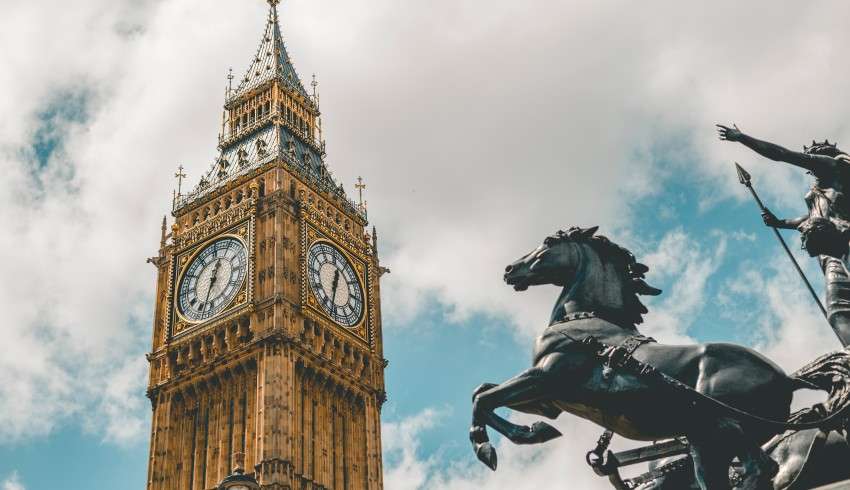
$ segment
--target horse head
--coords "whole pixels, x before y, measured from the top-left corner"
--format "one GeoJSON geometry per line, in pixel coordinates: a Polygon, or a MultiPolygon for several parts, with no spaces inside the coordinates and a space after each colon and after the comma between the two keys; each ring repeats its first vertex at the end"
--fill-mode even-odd
{"type": "Polygon", "coordinates": [[[643,279],[648,267],[638,262],[630,251],[597,234],[598,227],[585,228],[573,227],[545,238],[541,245],[505,268],[504,281],[518,291],[526,290],[530,286],[550,284],[562,287],[563,291],[553,311],[552,322],[561,321],[565,314],[574,311],[607,312],[635,324],[642,322],[642,314],[647,312],[646,307],[638,300],[637,295],[658,295],[662,291],[648,285],[643,279]]]}
{"type": "Polygon", "coordinates": [[[507,284],[513,286],[516,291],[525,291],[529,286],[550,284],[565,287],[569,281],[570,277],[575,276],[578,271],[580,250],[574,243],[566,239],[567,234],[579,234],[583,233],[588,237],[593,236],[598,227],[586,229],[572,228],[567,232],[559,231],[554,235],[546,237],[541,245],[506,267],[504,278],[507,284]]]}

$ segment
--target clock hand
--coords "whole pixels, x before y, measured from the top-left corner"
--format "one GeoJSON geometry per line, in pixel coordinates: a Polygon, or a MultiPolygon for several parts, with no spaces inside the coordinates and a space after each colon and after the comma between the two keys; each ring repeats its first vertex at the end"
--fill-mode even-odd
{"type": "Polygon", "coordinates": [[[213,267],[213,270],[210,279],[209,283],[208,290],[204,303],[205,306],[209,299],[213,284],[214,284],[217,276],[217,273],[220,262],[220,260],[217,260],[213,267]]]}
{"type": "Polygon", "coordinates": [[[335,304],[337,288],[338,288],[339,278],[340,274],[339,269],[335,270],[334,278],[332,284],[332,296],[331,294],[332,302],[335,304]]]}

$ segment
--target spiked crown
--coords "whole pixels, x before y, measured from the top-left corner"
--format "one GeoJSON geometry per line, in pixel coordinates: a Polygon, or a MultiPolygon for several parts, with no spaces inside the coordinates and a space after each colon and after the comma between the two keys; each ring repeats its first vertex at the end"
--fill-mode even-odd
{"type": "Polygon", "coordinates": [[[844,153],[843,151],[837,148],[837,143],[830,143],[827,139],[820,143],[813,140],[811,146],[803,145],[804,152],[808,154],[833,156],[844,153]]]}

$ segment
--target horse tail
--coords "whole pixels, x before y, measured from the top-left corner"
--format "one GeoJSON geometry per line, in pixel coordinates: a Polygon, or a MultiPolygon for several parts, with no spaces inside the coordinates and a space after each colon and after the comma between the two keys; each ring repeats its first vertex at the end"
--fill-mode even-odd
{"type": "Polygon", "coordinates": [[[850,410],[850,351],[842,350],[823,355],[789,376],[794,390],[801,389],[812,389],[825,391],[828,395],[826,401],[798,411],[790,416],[789,421],[795,423],[808,422],[827,416],[834,419],[838,413],[844,413],[846,419],[846,415],[850,410]]]}

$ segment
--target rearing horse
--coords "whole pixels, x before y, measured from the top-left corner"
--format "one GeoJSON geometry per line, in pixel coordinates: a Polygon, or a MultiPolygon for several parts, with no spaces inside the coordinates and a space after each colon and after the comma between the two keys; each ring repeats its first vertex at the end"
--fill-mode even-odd
{"type": "Polygon", "coordinates": [[[763,418],[783,421],[788,419],[793,390],[812,386],[786,375],[781,368],[753,350],[733,344],[663,345],[639,334],[637,327],[647,310],[637,297],[642,294],[657,295],[662,292],[643,281],[648,268],[636,261],[632,253],[596,233],[597,227],[587,229],[573,228],[546,238],[543,244],[507,267],[503,278],[519,292],[533,285],[553,284],[563,288],[552,313],[550,324],[535,341],[532,368],[501,384],[483,384],[473,392],[473,421],[469,435],[478,458],[495,471],[497,455],[486,434],[488,425],[516,444],[541,444],[562,434],[546,422],[535,422],[531,427],[516,425],[494,413],[496,408],[505,407],[554,419],[563,411],[585,418],[630,439],[649,441],[685,435],[690,443],[698,483],[703,490],[729,490],[729,470],[732,458],[739,457],[746,475],[743,488],[750,490],[772,488],[770,482],[778,468],[759,446],[777,431],[716,410],[708,410],[680,397],[678,392],[635,373],[605,365],[598,353],[587,347],[591,343],[612,347],[711,398],[763,418]]]}

